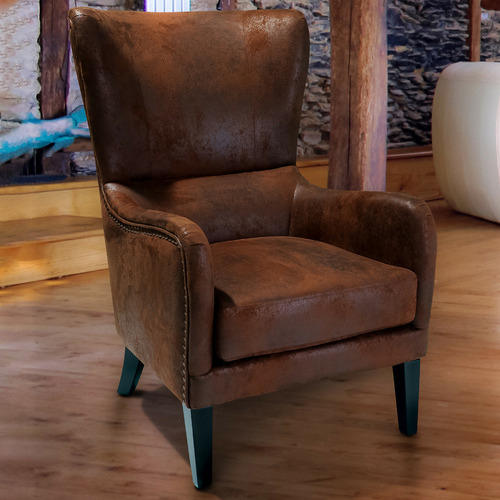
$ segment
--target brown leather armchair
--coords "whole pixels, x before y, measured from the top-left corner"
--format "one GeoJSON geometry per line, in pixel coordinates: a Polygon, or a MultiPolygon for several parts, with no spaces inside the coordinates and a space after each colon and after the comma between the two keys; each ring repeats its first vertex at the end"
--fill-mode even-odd
{"type": "Polygon", "coordinates": [[[233,400],[272,392],[289,385],[371,368],[393,366],[400,430],[407,434],[416,433],[420,358],[425,354],[433,289],[436,241],[433,219],[426,204],[408,196],[378,192],[346,192],[322,189],[309,184],[296,168],[296,142],[308,62],[309,40],[305,17],[293,10],[160,14],[100,11],[80,7],[70,12],[71,40],[96,156],[117,332],[125,339],[125,361],[118,392],[126,396],[134,390],[144,364],[149,365],[183,405],[193,479],[198,488],[211,482],[212,406],[233,400]]]}

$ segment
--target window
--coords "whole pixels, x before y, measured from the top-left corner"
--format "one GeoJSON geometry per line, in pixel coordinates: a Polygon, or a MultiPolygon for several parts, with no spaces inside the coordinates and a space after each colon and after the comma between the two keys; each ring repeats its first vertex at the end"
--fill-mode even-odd
{"type": "Polygon", "coordinates": [[[190,0],[146,0],[146,11],[151,12],[179,12],[190,11],[190,0]]]}

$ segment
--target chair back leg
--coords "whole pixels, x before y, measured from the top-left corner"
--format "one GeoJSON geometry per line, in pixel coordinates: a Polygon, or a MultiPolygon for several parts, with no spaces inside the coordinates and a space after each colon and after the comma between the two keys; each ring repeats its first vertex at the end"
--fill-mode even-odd
{"type": "Polygon", "coordinates": [[[133,393],[141,376],[144,365],[132,352],[125,348],[125,353],[121,377],[117,391],[122,396],[128,396],[133,393]]]}
{"type": "Polygon", "coordinates": [[[393,366],[393,372],[399,428],[404,435],[411,436],[417,432],[418,420],[419,387],[420,371],[420,359],[418,359],[393,366]]]}

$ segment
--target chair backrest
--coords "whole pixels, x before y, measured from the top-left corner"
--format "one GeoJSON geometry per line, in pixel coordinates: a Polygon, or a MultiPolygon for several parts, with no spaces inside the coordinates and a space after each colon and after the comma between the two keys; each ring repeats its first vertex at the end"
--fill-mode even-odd
{"type": "Polygon", "coordinates": [[[92,137],[100,181],[124,183],[145,180],[167,180],[271,169],[293,164],[296,158],[296,145],[309,53],[309,40],[307,24],[302,14],[292,10],[272,10],[228,12],[153,13],[93,10],[88,8],[75,8],[70,13],[71,39],[79,79],[92,137]]]}
{"type": "Polygon", "coordinates": [[[469,21],[469,36],[470,60],[475,62],[480,60],[481,32],[481,9],[500,11],[500,0],[469,0],[469,9],[468,13],[469,21]]]}

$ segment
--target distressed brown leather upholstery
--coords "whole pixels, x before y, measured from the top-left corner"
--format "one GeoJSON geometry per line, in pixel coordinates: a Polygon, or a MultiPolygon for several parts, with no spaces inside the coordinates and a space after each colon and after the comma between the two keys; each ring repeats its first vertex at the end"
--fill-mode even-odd
{"type": "Polygon", "coordinates": [[[396,365],[425,355],[433,288],[436,242],[432,217],[425,203],[407,196],[387,193],[331,191],[310,185],[295,167],[296,142],[308,59],[308,33],[305,18],[295,11],[211,12],[167,15],[130,12],[105,12],[82,8],[71,10],[71,39],[97,161],[116,326],[127,347],[144,363],[151,366],[168,388],[189,408],[202,408],[232,400],[270,392],[292,384],[364,369],[396,365]]]}
{"type": "Polygon", "coordinates": [[[373,331],[409,323],[415,318],[417,278],[413,272],[371,260],[328,244],[308,239],[289,237],[262,237],[220,242],[211,246],[214,275],[215,302],[214,344],[216,353],[224,362],[324,344],[373,331]]]}

